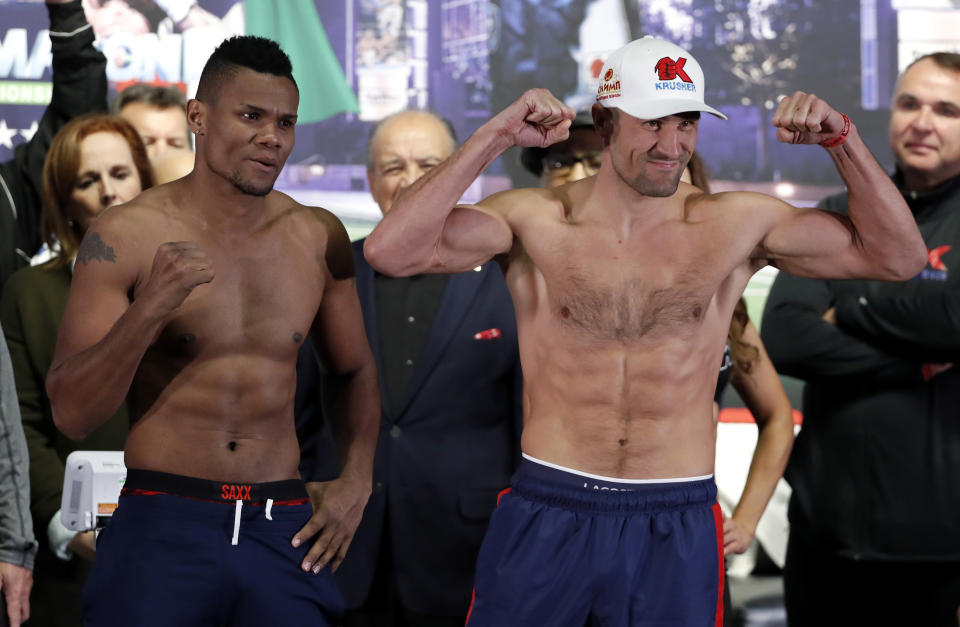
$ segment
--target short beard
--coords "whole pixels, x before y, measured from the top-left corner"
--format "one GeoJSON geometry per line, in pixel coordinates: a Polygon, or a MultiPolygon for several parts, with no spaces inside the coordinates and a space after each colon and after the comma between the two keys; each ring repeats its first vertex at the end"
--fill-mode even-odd
{"type": "Polygon", "coordinates": [[[669,197],[675,194],[679,186],[680,178],[682,175],[682,170],[672,182],[665,183],[657,185],[646,179],[639,178],[631,180],[623,179],[627,184],[637,192],[644,196],[651,197],[669,197]]]}
{"type": "Polygon", "coordinates": [[[267,195],[273,188],[272,182],[268,185],[260,187],[256,187],[243,179],[238,170],[234,170],[228,177],[229,182],[242,193],[254,196],[262,197],[267,195]]]}

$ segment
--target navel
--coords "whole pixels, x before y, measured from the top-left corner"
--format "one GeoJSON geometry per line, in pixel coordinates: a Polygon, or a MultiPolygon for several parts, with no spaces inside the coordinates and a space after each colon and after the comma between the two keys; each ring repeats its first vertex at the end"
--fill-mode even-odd
{"type": "Polygon", "coordinates": [[[195,334],[191,333],[183,333],[179,338],[180,343],[185,344],[189,344],[193,343],[196,339],[195,334]]]}
{"type": "Polygon", "coordinates": [[[699,304],[693,308],[692,315],[694,319],[699,319],[701,316],[702,312],[702,308],[699,304]]]}
{"type": "Polygon", "coordinates": [[[628,440],[626,439],[619,439],[619,445],[622,447],[626,445],[628,440]]]}
{"type": "Polygon", "coordinates": [[[295,332],[292,337],[293,341],[298,344],[303,340],[303,336],[300,332],[295,332]]]}
{"type": "Polygon", "coordinates": [[[564,318],[569,318],[571,314],[570,310],[567,306],[563,306],[560,310],[560,315],[564,318]]]}
{"type": "Polygon", "coordinates": [[[228,447],[230,451],[235,451],[237,445],[235,441],[231,441],[228,443],[228,447]]]}

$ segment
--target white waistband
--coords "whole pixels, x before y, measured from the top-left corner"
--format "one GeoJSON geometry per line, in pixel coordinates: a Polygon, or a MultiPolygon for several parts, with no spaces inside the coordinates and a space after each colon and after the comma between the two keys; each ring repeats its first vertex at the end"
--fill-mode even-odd
{"type": "Polygon", "coordinates": [[[707,475],[681,478],[638,479],[629,479],[610,477],[588,473],[556,464],[537,459],[525,453],[521,453],[523,458],[532,462],[561,471],[593,479],[602,481],[626,484],[647,484],[693,482],[705,480],[713,478],[713,473],[707,475]]]}

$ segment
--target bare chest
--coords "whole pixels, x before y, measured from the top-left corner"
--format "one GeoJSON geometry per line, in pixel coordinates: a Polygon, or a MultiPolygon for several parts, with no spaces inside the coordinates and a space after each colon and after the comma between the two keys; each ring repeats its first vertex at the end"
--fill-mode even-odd
{"type": "Polygon", "coordinates": [[[664,336],[675,338],[680,334],[693,335],[709,317],[716,317],[714,299],[718,289],[730,271],[728,261],[713,247],[700,240],[701,233],[696,229],[666,229],[624,241],[601,232],[574,228],[571,233],[559,233],[551,248],[531,255],[545,291],[540,300],[540,307],[548,307],[550,316],[556,323],[576,333],[605,341],[627,342],[653,339],[664,336]]]}
{"type": "Polygon", "coordinates": [[[246,250],[200,243],[213,264],[214,278],[210,283],[197,286],[172,316],[158,339],[158,343],[170,351],[189,357],[205,354],[248,353],[285,359],[295,354],[306,337],[319,306],[324,284],[323,268],[314,256],[288,247],[265,248],[246,250]]]}

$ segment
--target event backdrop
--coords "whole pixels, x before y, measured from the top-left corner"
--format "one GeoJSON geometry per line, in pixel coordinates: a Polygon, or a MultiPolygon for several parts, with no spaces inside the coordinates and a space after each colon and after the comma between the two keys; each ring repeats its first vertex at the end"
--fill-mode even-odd
{"type": "MultiPolygon", "coordinates": [[[[355,237],[365,232],[380,216],[367,191],[364,157],[370,125],[388,114],[409,107],[432,109],[449,118],[462,139],[530,86],[546,87],[576,108],[590,106],[604,56],[627,41],[648,33],[667,38],[689,49],[705,69],[708,101],[730,116],[726,123],[707,115],[702,121],[699,146],[719,189],[747,188],[775,194],[794,204],[812,204],[841,185],[830,158],[817,147],[779,145],[769,121],[779,98],[798,89],[818,94],[852,117],[882,164],[891,165],[886,133],[890,97],[897,72],[919,54],[939,49],[958,50],[960,11],[953,0],[497,0],[82,0],[107,60],[112,92],[134,81],[175,83],[192,96],[205,58],[224,37],[247,32],[277,39],[291,56],[302,96],[296,146],[277,185],[303,202],[327,206],[342,217],[355,237]]],[[[50,51],[45,10],[40,0],[0,0],[0,159],[9,158],[14,147],[31,136],[50,96],[50,51]]],[[[468,201],[513,185],[536,185],[536,181],[520,170],[516,149],[500,158],[466,194],[468,201]]],[[[755,317],[770,278],[768,273],[750,285],[751,309],[755,317]]]]}

